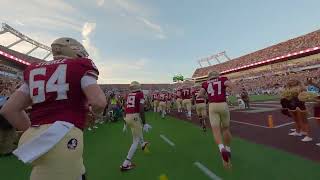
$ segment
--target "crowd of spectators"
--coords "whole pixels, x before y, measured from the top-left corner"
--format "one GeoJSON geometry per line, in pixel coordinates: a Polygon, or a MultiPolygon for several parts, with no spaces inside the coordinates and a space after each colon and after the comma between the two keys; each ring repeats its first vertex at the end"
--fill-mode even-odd
{"type": "Polygon", "coordinates": [[[288,72],[281,74],[264,75],[251,79],[239,79],[234,82],[234,88],[232,92],[230,93],[235,94],[239,94],[244,87],[249,93],[250,94],[271,94],[275,95],[280,93],[284,85],[291,79],[296,79],[304,83],[308,82],[307,81],[307,78],[312,78],[316,80],[314,81],[318,81],[320,76],[320,69],[313,69],[315,70],[310,70],[297,72],[293,73],[288,73],[288,72]]]}
{"type": "Polygon", "coordinates": [[[317,31],[283,42],[252,53],[231,60],[223,63],[203,68],[199,68],[194,72],[193,77],[199,77],[207,75],[209,71],[214,70],[221,71],[219,72],[246,65],[247,65],[269,59],[285,55],[291,53],[300,51],[309,48],[320,46],[320,30],[317,31]]]}
{"type": "Polygon", "coordinates": [[[21,84],[21,80],[19,79],[12,78],[4,76],[1,76],[0,74],[0,96],[10,96],[21,84]]]}

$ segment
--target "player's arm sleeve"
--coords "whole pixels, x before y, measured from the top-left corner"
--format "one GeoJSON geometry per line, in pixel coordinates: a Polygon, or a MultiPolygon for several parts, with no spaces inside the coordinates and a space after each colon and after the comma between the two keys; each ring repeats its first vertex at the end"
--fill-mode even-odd
{"type": "Polygon", "coordinates": [[[89,86],[89,85],[96,84],[97,84],[97,79],[95,77],[87,75],[86,75],[82,77],[81,80],[81,88],[83,89],[89,86]]]}
{"type": "Polygon", "coordinates": [[[99,71],[92,60],[88,59],[86,59],[82,64],[83,69],[84,67],[84,72],[83,76],[90,76],[96,79],[97,80],[98,80],[99,72],[99,71]]]}

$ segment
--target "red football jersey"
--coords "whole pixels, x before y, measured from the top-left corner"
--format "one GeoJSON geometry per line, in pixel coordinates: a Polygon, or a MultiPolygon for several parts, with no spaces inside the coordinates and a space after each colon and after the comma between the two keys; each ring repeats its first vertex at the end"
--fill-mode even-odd
{"type": "Polygon", "coordinates": [[[179,90],[176,90],[175,94],[177,99],[180,98],[181,98],[182,92],[181,93],[182,89],[177,89],[179,90]]]}
{"type": "Polygon", "coordinates": [[[158,100],[158,94],[153,94],[153,95],[152,98],[153,96],[153,101],[158,100]]]}
{"type": "Polygon", "coordinates": [[[159,97],[159,99],[161,102],[165,102],[167,99],[167,95],[165,93],[161,93],[159,97]]]}
{"type": "Polygon", "coordinates": [[[183,100],[186,99],[191,99],[191,94],[192,96],[191,92],[191,88],[185,88],[181,90],[181,96],[183,100]]]}
{"type": "Polygon", "coordinates": [[[33,103],[30,117],[32,125],[52,124],[57,121],[64,121],[72,123],[78,128],[83,129],[85,125],[85,118],[88,111],[86,104],[87,104],[87,100],[81,88],[81,80],[84,75],[94,76],[97,80],[99,73],[95,65],[90,59],[82,58],[76,59],[63,59],[31,64],[24,72],[24,81],[29,85],[31,98],[33,103]]]}
{"type": "Polygon", "coordinates": [[[143,106],[144,102],[144,95],[142,91],[138,91],[127,94],[126,103],[125,113],[127,114],[131,114],[140,113],[140,106],[143,106]]]}
{"type": "Polygon", "coordinates": [[[209,102],[226,102],[226,86],[224,85],[227,80],[228,82],[228,78],[226,77],[219,77],[219,78],[207,81],[202,84],[202,88],[204,88],[208,94],[208,98],[209,102]]]}
{"type": "Polygon", "coordinates": [[[173,96],[173,94],[169,93],[167,95],[167,100],[170,101],[172,100],[173,96]]]}
{"type": "Polygon", "coordinates": [[[200,91],[200,89],[197,89],[193,91],[192,94],[195,98],[195,102],[196,104],[205,103],[205,99],[203,98],[197,98],[198,95],[200,91]]]}

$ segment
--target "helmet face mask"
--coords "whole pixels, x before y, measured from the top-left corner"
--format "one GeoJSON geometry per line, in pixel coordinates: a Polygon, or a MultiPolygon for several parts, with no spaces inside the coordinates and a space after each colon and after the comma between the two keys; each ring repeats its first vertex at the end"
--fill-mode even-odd
{"type": "Polygon", "coordinates": [[[82,44],[76,40],[71,38],[64,37],[62,38],[57,39],[51,44],[52,52],[54,59],[69,58],[86,58],[90,55],[88,53],[82,44]]]}

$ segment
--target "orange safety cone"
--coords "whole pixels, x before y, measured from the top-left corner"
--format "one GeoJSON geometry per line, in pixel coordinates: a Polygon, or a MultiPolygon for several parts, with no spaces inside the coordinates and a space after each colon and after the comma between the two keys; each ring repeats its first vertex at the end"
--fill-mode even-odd
{"type": "Polygon", "coordinates": [[[268,117],[268,124],[269,128],[274,128],[273,117],[274,116],[270,115],[268,117]]]}

